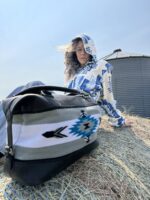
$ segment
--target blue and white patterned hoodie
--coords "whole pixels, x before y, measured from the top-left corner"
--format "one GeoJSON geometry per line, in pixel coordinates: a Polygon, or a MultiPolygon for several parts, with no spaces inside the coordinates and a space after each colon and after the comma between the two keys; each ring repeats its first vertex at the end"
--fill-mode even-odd
{"type": "Polygon", "coordinates": [[[112,89],[111,75],[112,73],[112,66],[107,62],[103,60],[99,61],[100,62],[97,61],[96,50],[93,40],[88,36],[84,34],[79,35],[75,38],[81,38],[83,42],[85,51],[92,56],[93,59],[80,69],[73,78],[73,79],[68,81],[67,86],[69,88],[75,89],[89,93],[98,103],[105,111],[109,117],[109,123],[113,126],[119,127],[123,125],[125,122],[125,120],[121,113],[116,107],[116,102],[114,99],[112,89]]]}

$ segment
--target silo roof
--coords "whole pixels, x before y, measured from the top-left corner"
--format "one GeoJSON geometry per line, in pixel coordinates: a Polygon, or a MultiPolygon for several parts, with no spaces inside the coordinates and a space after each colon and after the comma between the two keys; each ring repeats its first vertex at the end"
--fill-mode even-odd
{"type": "Polygon", "coordinates": [[[112,52],[114,53],[109,54],[109,55],[104,57],[105,60],[118,59],[132,57],[146,57],[150,58],[150,56],[142,54],[134,53],[129,53],[125,52],[120,49],[117,49],[112,52]]]}

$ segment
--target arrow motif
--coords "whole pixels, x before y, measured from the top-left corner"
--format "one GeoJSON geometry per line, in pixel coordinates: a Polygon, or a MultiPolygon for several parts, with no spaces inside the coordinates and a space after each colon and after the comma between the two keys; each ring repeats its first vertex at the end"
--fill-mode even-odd
{"type": "Polygon", "coordinates": [[[63,127],[62,127],[55,129],[57,130],[52,131],[48,131],[42,134],[43,136],[47,138],[56,137],[60,138],[67,137],[66,135],[61,133],[67,126],[63,127]]]}

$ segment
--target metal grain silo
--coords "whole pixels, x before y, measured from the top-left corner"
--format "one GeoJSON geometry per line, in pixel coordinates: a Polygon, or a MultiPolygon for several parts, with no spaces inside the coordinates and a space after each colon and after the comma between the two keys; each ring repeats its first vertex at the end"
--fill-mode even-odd
{"type": "Polygon", "coordinates": [[[108,56],[104,58],[106,60],[113,65],[113,70],[112,81],[114,96],[117,101],[117,106],[121,111],[127,110],[129,113],[138,115],[144,117],[150,117],[150,56],[136,54],[126,53],[121,50],[122,49],[118,49],[108,56]]]}

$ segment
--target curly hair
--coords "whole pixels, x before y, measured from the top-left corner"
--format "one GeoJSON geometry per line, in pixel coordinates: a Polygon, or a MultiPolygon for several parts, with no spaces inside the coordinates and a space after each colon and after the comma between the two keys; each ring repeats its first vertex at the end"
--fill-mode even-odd
{"type": "MultiPolygon", "coordinates": [[[[72,42],[68,47],[65,52],[65,62],[64,62],[66,67],[65,68],[64,74],[65,76],[65,82],[66,82],[72,78],[74,77],[74,76],[81,67],[81,66],[77,58],[75,50],[77,45],[81,40],[82,42],[82,39],[80,38],[74,38],[76,39],[72,40],[72,42]]],[[[90,54],[90,60],[92,60],[92,56],[90,54]]]]}

